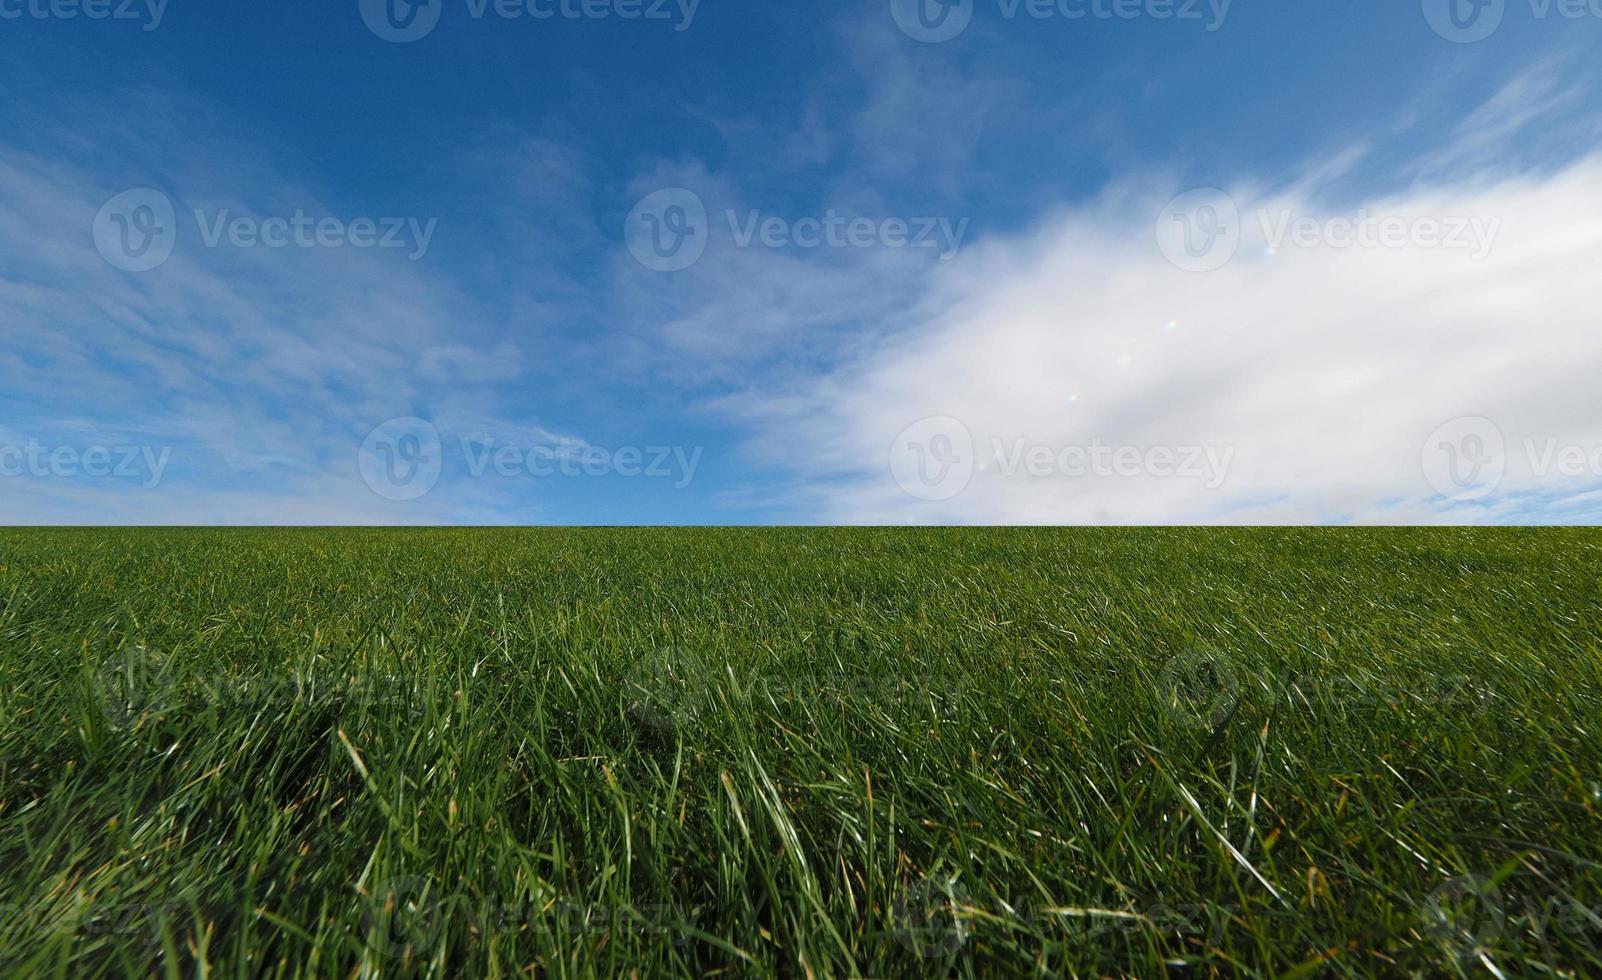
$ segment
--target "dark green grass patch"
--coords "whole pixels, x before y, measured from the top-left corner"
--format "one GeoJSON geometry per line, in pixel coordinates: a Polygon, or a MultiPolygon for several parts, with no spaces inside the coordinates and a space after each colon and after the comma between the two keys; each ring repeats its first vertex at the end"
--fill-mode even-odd
{"type": "Polygon", "coordinates": [[[0,973],[88,976],[837,975],[1598,975],[1602,960],[1602,533],[1590,531],[613,530],[253,531],[0,531],[0,973]]]}

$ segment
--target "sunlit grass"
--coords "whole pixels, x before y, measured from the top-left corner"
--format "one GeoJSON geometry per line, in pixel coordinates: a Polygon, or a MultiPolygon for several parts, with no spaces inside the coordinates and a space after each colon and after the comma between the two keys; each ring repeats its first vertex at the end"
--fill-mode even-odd
{"type": "Polygon", "coordinates": [[[0,535],[0,974],[223,976],[753,974],[887,976],[918,974],[1596,975],[1602,968],[1602,534],[1590,531],[734,531],[12,531],[0,535]]]}

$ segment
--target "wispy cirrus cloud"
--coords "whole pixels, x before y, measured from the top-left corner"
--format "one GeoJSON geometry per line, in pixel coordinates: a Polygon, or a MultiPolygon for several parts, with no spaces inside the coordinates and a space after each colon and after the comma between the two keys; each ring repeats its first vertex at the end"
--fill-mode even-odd
{"type": "Polygon", "coordinates": [[[64,450],[126,444],[172,455],[160,484],[131,493],[126,482],[88,479],[74,469],[0,481],[0,520],[184,523],[479,521],[537,512],[524,500],[475,484],[402,512],[364,486],[354,461],[364,434],[387,418],[429,410],[444,418],[491,419],[506,412],[500,387],[521,377],[525,354],[459,285],[448,264],[431,266],[417,250],[383,248],[386,228],[424,227],[431,215],[355,214],[273,164],[270,155],[209,105],[175,95],[143,92],[126,96],[117,113],[58,105],[61,115],[0,140],[0,315],[8,336],[0,370],[7,396],[8,446],[43,444],[64,450]],[[92,233],[103,204],[132,187],[170,202],[176,237],[169,258],[148,271],[128,272],[92,233]],[[305,233],[275,247],[262,234],[276,223],[305,233]]]}

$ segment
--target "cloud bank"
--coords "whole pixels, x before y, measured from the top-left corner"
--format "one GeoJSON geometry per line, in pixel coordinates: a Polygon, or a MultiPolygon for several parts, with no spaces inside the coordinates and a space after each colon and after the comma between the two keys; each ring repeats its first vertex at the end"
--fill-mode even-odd
{"type": "Polygon", "coordinates": [[[931,272],[928,292],[902,322],[881,325],[880,341],[851,362],[776,395],[758,392],[729,399],[724,407],[759,421],[751,449],[792,474],[821,520],[865,523],[1358,523],[1561,521],[1595,518],[1602,484],[1602,414],[1597,413],[1596,365],[1602,363],[1602,157],[1590,156],[1553,171],[1495,178],[1474,174],[1336,208],[1321,204],[1314,186],[1269,195],[1249,187],[1187,200],[1191,210],[1177,217],[1164,211],[1182,188],[1113,187],[1092,204],[1055,216],[1034,233],[968,250],[958,262],[931,272]],[[1228,261],[1199,247],[1196,261],[1161,247],[1163,221],[1206,220],[1239,237],[1228,261]],[[1196,450],[1212,450],[1187,477],[1178,458],[1196,450]],[[1098,469],[1095,447],[1123,451],[1098,469]],[[1206,216],[1194,210],[1197,199],[1221,206],[1206,216]]]}

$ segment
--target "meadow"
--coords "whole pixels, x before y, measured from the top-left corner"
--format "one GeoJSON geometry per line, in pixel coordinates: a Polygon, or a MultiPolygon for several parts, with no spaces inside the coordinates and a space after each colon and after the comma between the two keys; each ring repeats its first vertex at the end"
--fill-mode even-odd
{"type": "Polygon", "coordinates": [[[1602,976],[1602,532],[1590,530],[11,530],[0,530],[0,968],[4,976],[1223,976],[1602,976]]]}

